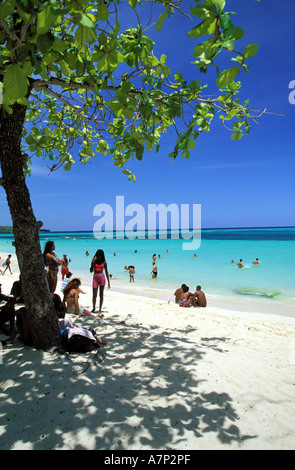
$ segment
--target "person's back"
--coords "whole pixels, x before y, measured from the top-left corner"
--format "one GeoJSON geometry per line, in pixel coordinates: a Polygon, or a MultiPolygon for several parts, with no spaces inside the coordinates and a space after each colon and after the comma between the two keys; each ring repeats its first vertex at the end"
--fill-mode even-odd
{"type": "Polygon", "coordinates": [[[195,297],[197,301],[196,302],[196,306],[201,307],[205,307],[207,306],[207,302],[206,297],[204,293],[201,289],[201,286],[197,286],[196,292],[195,293],[195,297]]]}
{"type": "Polygon", "coordinates": [[[183,293],[183,287],[185,287],[185,284],[182,284],[182,286],[176,290],[174,294],[175,298],[175,303],[178,303],[179,302],[181,293],[183,293]]]}
{"type": "Polygon", "coordinates": [[[175,292],[174,294],[175,298],[175,303],[178,303],[180,298],[181,293],[183,292],[182,289],[183,288],[178,288],[175,292]]]}

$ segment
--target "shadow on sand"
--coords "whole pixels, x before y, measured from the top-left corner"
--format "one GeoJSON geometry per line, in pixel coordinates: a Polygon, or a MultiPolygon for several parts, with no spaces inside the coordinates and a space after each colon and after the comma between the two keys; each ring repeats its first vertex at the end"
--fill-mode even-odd
{"type": "Polygon", "coordinates": [[[106,359],[98,363],[94,352],[83,355],[74,354],[69,357],[46,353],[26,347],[18,342],[3,351],[3,363],[0,367],[1,421],[0,449],[51,449],[160,450],[190,449],[191,442],[196,450],[206,433],[213,433],[218,446],[235,442],[239,445],[245,440],[256,436],[243,435],[238,425],[238,416],[232,399],[225,389],[222,393],[213,390],[203,393],[199,391],[200,383],[206,380],[198,375],[198,366],[209,352],[226,355],[226,344],[229,338],[202,338],[198,343],[192,339],[195,330],[191,327],[180,329],[166,329],[165,334],[159,334],[159,327],[146,328],[141,324],[120,322],[118,317],[114,316],[104,321],[107,326],[102,337],[108,341],[106,359]],[[78,375],[74,373],[77,367],[86,371],[78,375]]]}

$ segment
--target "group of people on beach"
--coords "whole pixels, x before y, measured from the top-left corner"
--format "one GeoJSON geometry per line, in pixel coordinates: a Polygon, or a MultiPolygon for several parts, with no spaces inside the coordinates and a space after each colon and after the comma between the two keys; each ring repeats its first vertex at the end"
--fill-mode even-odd
{"type": "Polygon", "coordinates": [[[175,298],[175,303],[176,303],[181,307],[206,307],[207,305],[207,301],[206,297],[204,293],[201,289],[201,287],[199,284],[196,288],[196,291],[193,293],[189,291],[189,287],[185,284],[182,284],[181,287],[176,290],[174,294],[175,298]]]}
{"type": "MultiPolygon", "coordinates": [[[[0,328],[4,334],[9,337],[5,340],[0,342],[4,345],[13,344],[18,332],[19,334],[18,339],[27,346],[33,346],[33,341],[30,326],[28,319],[26,308],[24,304],[21,281],[21,275],[19,280],[14,282],[9,296],[2,293],[2,287],[0,283],[0,302],[5,301],[4,305],[0,307],[0,328]],[[9,327],[6,325],[9,321],[9,327]]],[[[92,329],[87,329],[79,326],[75,326],[70,319],[65,318],[67,312],[69,314],[69,308],[66,308],[59,295],[55,293],[51,293],[54,307],[65,348],[68,352],[87,352],[93,349],[105,346],[106,342],[96,335],[96,332],[92,329]],[[85,339],[81,344],[81,337],[85,339]]],[[[77,283],[74,289],[79,289],[81,283],[77,283]]]]}
{"type": "MultiPolygon", "coordinates": [[[[105,316],[101,313],[103,302],[103,294],[106,281],[105,274],[108,282],[108,288],[110,288],[110,277],[108,273],[107,264],[103,250],[97,250],[91,262],[90,271],[93,275],[93,308],[91,312],[79,305],[79,295],[85,293],[81,288],[81,283],[80,279],[76,278],[71,279],[72,275],[68,268],[69,261],[65,254],[61,260],[55,253],[55,245],[53,241],[47,241],[43,255],[45,264],[47,269],[46,273],[49,287],[55,310],[63,332],[79,328],[72,325],[70,320],[65,319],[66,313],[73,314],[80,316],[90,316],[98,318],[102,318],[105,316]],[[58,274],[60,265],[62,268],[62,286],[63,300],[55,291],[57,286],[58,274]],[[99,310],[97,315],[95,315],[98,288],[100,297],[99,310]]],[[[6,304],[0,307],[0,328],[9,338],[1,343],[6,344],[12,344],[16,336],[16,331],[18,330],[22,342],[27,345],[33,345],[32,341],[29,324],[27,317],[25,306],[21,306],[16,310],[15,305],[24,303],[22,291],[21,276],[19,280],[14,282],[11,290],[10,295],[2,294],[0,283],[0,302],[4,301],[6,304]],[[16,321],[17,329],[15,327],[15,317],[16,321]],[[9,328],[5,325],[9,322],[9,328]]],[[[97,348],[105,344],[102,340],[86,329],[80,328],[80,335],[85,335],[89,340],[94,342],[97,348]]]]}
{"type": "Polygon", "coordinates": [[[91,312],[85,309],[79,305],[79,294],[84,292],[81,289],[81,283],[80,279],[76,278],[71,279],[72,274],[69,270],[68,266],[69,262],[64,254],[62,260],[59,259],[55,252],[55,245],[53,241],[47,241],[43,255],[45,264],[47,267],[47,277],[49,288],[51,293],[54,293],[56,289],[59,266],[62,266],[62,280],[65,281],[62,291],[64,295],[63,302],[67,310],[71,313],[75,313],[81,316],[91,316],[103,318],[102,309],[104,297],[104,290],[106,283],[106,277],[108,282],[108,288],[110,288],[110,277],[108,271],[105,255],[103,250],[97,250],[91,262],[90,271],[93,275],[92,290],[93,288],[92,303],[93,308],[91,312]],[[95,316],[96,304],[98,293],[99,289],[99,310],[95,316]]]}
{"type": "MultiPolygon", "coordinates": [[[[152,279],[156,279],[158,275],[158,268],[155,261],[157,257],[156,254],[153,254],[152,259],[152,270],[150,274],[152,275],[152,279]]],[[[130,282],[134,282],[135,268],[135,266],[133,265],[128,265],[130,266],[125,265],[124,269],[128,271],[129,273],[129,280],[130,282]]],[[[161,255],[158,255],[159,258],[161,258],[161,255]]],[[[135,253],[137,253],[137,250],[135,250],[135,253]]],[[[168,253],[168,250],[165,252],[168,253]]]]}
{"type": "MultiPolygon", "coordinates": [[[[109,289],[110,287],[110,277],[104,252],[102,249],[97,250],[91,261],[90,271],[93,275],[92,286],[92,310],[90,311],[80,306],[79,299],[80,294],[85,294],[81,288],[81,280],[73,276],[69,269],[69,264],[71,261],[65,253],[60,260],[55,251],[56,247],[54,241],[47,241],[43,254],[48,284],[56,313],[59,319],[65,320],[66,313],[99,318],[104,318],[102,311],[106,281],[109,289]],[[57,287],[59,268],[61,267],[62,282],[61,291],[63,295],[63,299],[55,292],[57,287]],[[96,313],[96,303],[99,294],[99,308],[96,313]]],[[[20,334],[20,340],[29,345],[31,341],[29,324],[26,313],[25,306],[21,306],[16,311],[15,306],[24,302],[20,275],[19,280],[14,282],[10,295],[2,294],[0,283],[0,301],[6,301],[5,305],[0,307],[0,327],[7,335],[10,331],[10,337],[3,344],[10,344],[14,341],[16,334],[16,330],[14,327],[16,317],[17,329],[20,334]],[[4,325],[9,321],[10,323],[10,330],[4,325]]],[[[192,293],[187,285],[183,284],[180,288],[175,291],[175,302],[182,307],[206,307],[207,303],[205,294],[201,291],[201,286],[197,286],[196,291],[192,293]]],[[[157,275],[156,255],[152,255],[152,277],[156,279],[157,275]]],[[[127,269],[130,277],[130,282],[134,282],[135,269],[134,265],[129,265],[127,269]]],[[[3,274],[8,268],[11,273],[11,256],[10,254],[4,264],[6,268],[3,274]]]]}

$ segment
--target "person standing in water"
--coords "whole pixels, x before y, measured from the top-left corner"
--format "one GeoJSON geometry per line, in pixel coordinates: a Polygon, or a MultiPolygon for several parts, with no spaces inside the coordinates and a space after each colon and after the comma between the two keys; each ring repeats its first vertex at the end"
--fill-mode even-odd
{"type": "Polygon", "coordinates": [[[97,295],[98,291],[98,286],[100,290],[99,296],[100,294],[100,303],[99,307],[98,316],[102,316],[102,311],[101,313],[104,297],[104,290],[106,282],[105,276],[103,271],[105,271],[108,283],[108,288],[110,288],[110,280],[108,271],[107,264],[103,250],[97,250],[93,258],[91,263],[90,272],[93,272],[93,299],[92,297],[93,306],[92,313],[95,313],[97,295]]]}

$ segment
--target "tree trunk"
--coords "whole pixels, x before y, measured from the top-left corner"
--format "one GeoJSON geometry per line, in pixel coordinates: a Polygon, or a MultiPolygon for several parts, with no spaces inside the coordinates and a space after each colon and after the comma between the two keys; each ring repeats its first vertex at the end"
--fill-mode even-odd
{"type": "Polygon", "coordinates": [[[25,119],[26,107],[18,104],[13,104],[13,114],[8,114],[0,109],[0,161],[2,173],[2,184],[5,190],[12,219],[16,253],[20,270],[24,299],[34,346],[38,349],[47,350],[54,346],[60,346],[61,337],[52,299],[50,294],[44,267],[44,262],[40,245],[39,236],[40,223],[36,221],[31,204],[30,195],[25,180],[23,169],[23,162],[21,154],[21,138],[25,119]]]}

